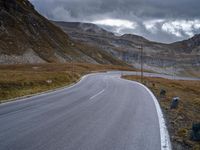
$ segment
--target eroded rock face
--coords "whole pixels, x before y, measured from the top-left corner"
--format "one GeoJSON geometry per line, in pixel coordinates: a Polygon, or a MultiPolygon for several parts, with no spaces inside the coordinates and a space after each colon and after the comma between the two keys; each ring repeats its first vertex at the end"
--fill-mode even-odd
{"type": "Polygon", "coordinates": [[[63,32],[59,28],[55,26],[42,16],[35,10],[33,5],[27,0],[0,0],[0,54],[1,58],[0,63],[4,62],[5,63],[9,61],[15,63],[15,62],[19,63],[21,60],[21,63],[54,62],[60,62],[56,55],[57,51],[64,60],[70,52],[73,56],[72,50],[70,46],[70,40],[67,35],[63,32]],[[34,54],[32,60],[31,55],[27,56],[30,58],[28,61],[26,55],[30,48],[34,52],[29,54],[34,54]]]}
{"type": "Polygon", "coordinates": [[[0,8],[5,10],[10,13],[19,13],[19,12],[23,13],[34,9],[34,7],[29,1],[25,0],[1,0],[0,3],[0,8]]]}
{"type": "MultiPolygon", "coordinates": [[[[50,62],[57,63],[64,62],[77,61],[91,63],[126,65],[128,65],[110,55],[96,48],[79,42],[75,42],[69,38],[69,36],[65,33],[58,27],[53,24],[48,20],[44,17],[39,14],[34,8],[32,4],[27,0],[0,0],[0,64],[4,63],[33,63],[50,62]],[[31,48],[31,53],[29,53],[31,48]],[[102,55],[97,55],[100,53],[102,55]],[[102,58],[99,56],[103,56],[102,58]]],[[[91,32],[96,32],[96,30],[92,30],[91,32]]],[[[103,30],[100,32],[104,32],[103,30]]]]}
{"type": "Polygon", "coordinates": [[[198,47],[196,46],[200,46],[200,34],[197,34],[189,40],[188,39],[188,43],[187,46],[191,48],[198,47]]]}
{"type": "Polygon", "coordinates": [[[150,41],[140,36],[130,34],[126,34],[121,36],[116,36],[113,34],[109,34],[109,32],[106,34],[102,34],[102,32],[97,32],[93,33],[83,29],[93,27],[95,29],[92,25],[81,23],[84,28],[80,28],[76,25],[79,23],[57,22],[53,22],[59,26],[75,40],[79,41],[100,47],[104,51],[105,51],[118,58],[132,65],[137,68],[141,68],[141,44],[143,47],[143,61],[145,69],[163,73],[168,73],[173,74],[183,70],[186,68],[191,68],[195,70],[200,67],[200,35],[197,35],[190,39],[183,41],[170,44],[166,44],[150,41]]]}
{"type": "Polygon", "coordinates": [[[21,55],[0,55],[0,64],[20,64],[27,63],[25,64],[40,63],[45,63],[45,61],[38,56],[33,50],[29,49],[23,54],[21,55]]]}
{"type": "Polygon", "coordinates": [[[177,42],[170,44],[175,47],[176,47],[177,50],[182,51],[187,53],[191,53],[193,49],[194,49],[200,46],[200,34],[196,34],[196,35],[189,39],[183,41],[177,42]]]}

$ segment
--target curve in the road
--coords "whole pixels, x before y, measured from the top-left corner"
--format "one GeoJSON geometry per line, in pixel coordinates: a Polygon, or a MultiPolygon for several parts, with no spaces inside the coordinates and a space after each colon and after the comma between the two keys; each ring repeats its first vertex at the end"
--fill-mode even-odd
{"type": "MultiPolygon", "coordinates": [[[[164,116],[161,109],[157,99],[151,91],[145,86],[144,85],[137,82],[134,83],[137,84],[140,86],[141,86],[147,90],[153,99],[153,100],[155,104],[158,116],[160,129],[161,146],[161,150],[171,150],[171,144],[170,140],[169,135],[166,124],[164,117],[164,116]]],[[[133,82],[135,81],[130,81],[133,82]]]]}
{"type": "Polygon", "coordinates": [[[156,99],[148,89],[138,83],[121,79],[119,74],[100,73],[93,75],[89,75],[83,79],[77,84],[71,87],[40,95],[31,97],[25,100],[0,105],[0,146],[1,150],[11,150],[15,149],[26,150],[94,150],[170,150],[170,141],[167,145],[163,137],[167,132],[163,133],[161,128],[166,127],[161,125],[164,121],[161,110],[155,109],[157,108],[156,99]],[[163,120],[159,120],[161,116],[163,120]]]}

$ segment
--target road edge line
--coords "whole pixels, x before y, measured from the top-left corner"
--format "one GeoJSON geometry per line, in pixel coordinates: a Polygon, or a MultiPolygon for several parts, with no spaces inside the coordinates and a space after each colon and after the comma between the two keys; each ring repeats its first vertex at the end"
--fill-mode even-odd
{"type": "Polygon", "coordinates": [[[163,113],[161,109],[160,104],[159,104],[157,99],[150,89],[144,85],[138,82],[134,81],[132,81],[124,79],[125,80],[130,82],[135,83],[141,86],[146,89],[146,91],[150,94],[153,99],[156,109],[158,117],[160,130],[161,146],[161,150],[172,150],[172,148],[170,139],[168,130],[166,125],[166,121],[165,121],[163,113]]]}

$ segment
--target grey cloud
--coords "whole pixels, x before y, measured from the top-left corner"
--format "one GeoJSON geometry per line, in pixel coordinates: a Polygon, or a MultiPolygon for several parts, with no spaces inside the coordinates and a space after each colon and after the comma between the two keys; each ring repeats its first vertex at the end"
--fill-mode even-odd
{"type": "MultiPolygon", "coordinates": [[[[30,0],[35,6],[37,10],[48,18],[54,20],[71,21],[75,21],[94,22],[94,21],[108,18],[128,20],[134,22],[138,24],[137,28],[133,29],[123,29],[119,31],[122,33],[129,33],[142,35],[151,40],[157,40],[163,42],[170,42],[190,37],[189,36],[184,29],[185,28],[177,29],[181,36],[177,36],[167,31],[163,31],[162,26],[165,22],[168,22],[176,20],[189,20],[200,19],[200,10],[199,8],[200,4],[200,0],[138,0],[41,0],[30,0]],[[153,32],[146,28],[144,24],[145,21],[157,20],[160,19],[166,20],[164,22],[155,24],[154,27],[157,31],[153,32]]],[[[116,27],[108,26],[102,26],[111,31],[116,31],[116,27]]],[[[192,31],[193,34],[200,32],[200,28],[193,28],[192,31]]]]}

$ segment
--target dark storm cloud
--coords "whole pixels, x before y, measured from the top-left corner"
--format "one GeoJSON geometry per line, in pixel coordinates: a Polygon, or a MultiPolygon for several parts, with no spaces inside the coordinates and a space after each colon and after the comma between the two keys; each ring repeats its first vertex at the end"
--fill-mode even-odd
{"type": "Polygon", "coordinates": [[[129,33],[138,34],[146,37],[152,40],[156,40],[164,42],[171,42],[175,40],[180,40],[191,36],[196,33],[200,32],[200,10],[199,8],[200,4],[200,0],[30,0],[35,5],[36,9],[48,18],[54,20],[71,21],[98,22],[100,21],[100,25],[112,31],[117,32],[121,34],[125,33],[129,33]],[[129,27],[125,26],[121,27],[114,25],[120,20],[131,21],[134,25],[133,27],[129,27]],[[111,22],[105,25],[101,23],[107,19],[111,22]],[[115,24],[112,24],[112,18],[115,24]]]}

